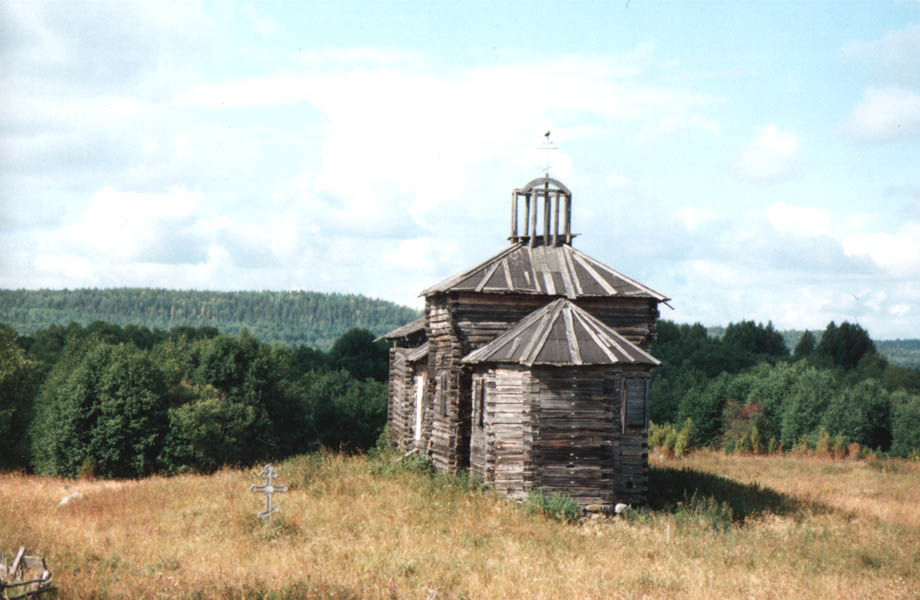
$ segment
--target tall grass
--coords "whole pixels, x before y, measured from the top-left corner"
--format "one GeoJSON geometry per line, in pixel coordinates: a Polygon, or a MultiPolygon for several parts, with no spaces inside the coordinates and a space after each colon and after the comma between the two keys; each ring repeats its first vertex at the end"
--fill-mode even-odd
{"type": "Polygon", "coordinates": [[[421,461],[402,462],[392,456],[354,457],[319,452],[275,465],[289,491],[274,497],[282,509],[268,525],[256,519],[265,499],[249,492],[259,469],[225,469],[209,476],[156,477],[140,481],[85,481],[0,474],[0,550],[9,555],[20,545],[47,558],[62,598],[547,598],[779,598],[916,598],[920,585],[920,464],[897,460],[892,468],[869,467],[869,463],[695,453],[681,460],[682,469],[653,464],[651,506],[630,511],[630,517],[562,522],[483,490],[480,482],[434,475],[421,461]],[[56,509],[59,499],[78,490],[85,498],[56,509]]]}

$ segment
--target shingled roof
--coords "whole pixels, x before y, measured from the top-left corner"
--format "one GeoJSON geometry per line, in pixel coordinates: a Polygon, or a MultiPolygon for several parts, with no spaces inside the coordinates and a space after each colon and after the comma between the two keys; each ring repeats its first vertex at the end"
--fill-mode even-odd
{"type": "Polygon", "coordinates": [[[541,365],[567,366],[572,365],[660,365],[660,361],[625,338],[583,309],[566,299],[560,298],[530,314],[513,327],[488,344],[468,354],[461,361],[470,364],[491,362],[498,363],[515,362],[526,366],[541,365]]]}
{"type": "Polygon", "coordinates": [[[373,340],[376,341],[383,339],[392,340],[410,336],[413,334],[423,331],[426,325],[426,317],[422,317],[391,331],[373,340]]]}
{"type": "Polygon", "coordinates": [[[429,352],[429,344],[426,340],[426,342],[420,346],[409,351],[406,356],[406,360],[411,363],[421,360],[427,356],[429,352]]]}
{"type": "Polygon", "coordinates": [[[427,296],[431,294],[464,291],[494,293],[511,293],[557,295],[572,299],[580,297],[599,296],[638,297],[653,298],[660,302],[667,302],[668,298],[605,265],[568,245],[536,245],[532,247],[522,242],[518,242],[482,263],[460,274],[445,280],[423,291],[421,295],[427,296]]]}

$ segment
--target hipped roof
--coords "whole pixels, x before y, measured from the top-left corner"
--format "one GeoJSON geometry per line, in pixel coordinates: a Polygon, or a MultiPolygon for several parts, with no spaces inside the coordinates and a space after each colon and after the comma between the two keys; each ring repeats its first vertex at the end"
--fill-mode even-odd
{"type": "Polygon", "coordinates": [[[655,366],[660,365],[660,361],[625,338],[583,309],[566,299],[561,298],[530,314],[513,327],[485,346],[470,353],[461,360],[465,363],[518,363],[526,366],[541,365],[569,366],[574,365],[640,365],[655,366]]]}
{"type": "Polygon", "coordinates": [[[505,250],[474,267],[424,290],[420,295],[461,291],[496,293],[512,293],[557,295],[572,299],[591,296],[612,297],[638,297],[653,298],[660,302],[667,302],[668,298],[607,266],[566,244],[558,245],[536,245],[532,247],[522,242],[516,242],[505,250]]]}

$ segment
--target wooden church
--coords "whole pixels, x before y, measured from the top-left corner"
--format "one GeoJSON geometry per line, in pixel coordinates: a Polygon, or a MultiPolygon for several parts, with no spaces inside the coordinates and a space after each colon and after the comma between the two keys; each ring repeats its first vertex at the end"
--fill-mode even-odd
{"type": "Polygon", "coordinates": [[[512,191],[510,246],[482,263],[424,290],[426,316],[382,336],[391,342],[388,424],[399,448],[427,456],[438,469],[453,473],[467,468],[495,490],[523,499],[533,489],[567,494],[588,510],[609,510],[615,503],[645,504],[648,485],[647,434],[651,369],[661,363],[647,351],[655,338],[659,303],[668,301],[666,297],[573,248],[571,227],[572,193],[562,183],[546,175],[512,191]]]}

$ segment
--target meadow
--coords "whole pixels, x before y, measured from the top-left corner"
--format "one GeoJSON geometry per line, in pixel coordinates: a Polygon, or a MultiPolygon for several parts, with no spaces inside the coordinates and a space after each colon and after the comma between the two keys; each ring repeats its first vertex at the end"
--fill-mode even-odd
{"type": "Polygon", "coordinates": [[[506,501],[464,478],[449,478],[393,462],[393,456],[348,456],[326,452],[297,457],[275,465],[289,491],[274,497],[282,509],[269,524],[256,519],[265,497],[251,493],[259,469],[224,469],[212,474],[111,481],[0,474],[0,550],[8,556],[21,544],[47,559],[61,598],[404,598],[408,599],[487,598],[920,598],[920,462],[903,460],[838,461],[794,456],[739,456],[700,451],[678,460],[652,456],[651,507],[629,511],[626,518],[588,518],[572,524],[552,518],[531,506],[506,501]],[[77,490],[85,496],[59,508],[59,500],[77,490]]]}

